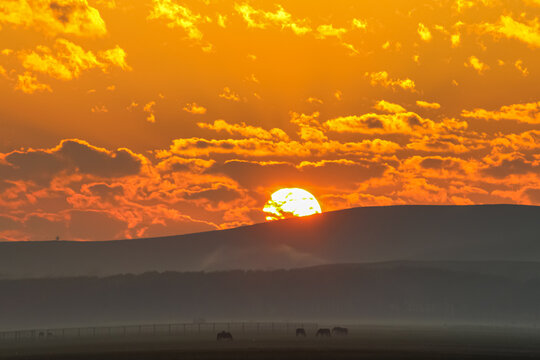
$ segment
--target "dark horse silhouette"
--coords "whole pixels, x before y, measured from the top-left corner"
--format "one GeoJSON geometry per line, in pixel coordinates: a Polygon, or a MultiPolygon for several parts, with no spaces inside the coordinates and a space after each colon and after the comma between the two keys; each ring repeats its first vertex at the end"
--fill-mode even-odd
{"type": "Polygon", "coordinates": [[[233,339],[233,337],[231,333],[230,332],[222,331],[217,334],[217,341],[232,341],[233,339]]]}
{"type": "Polygon", "coordinates": [[[296,335],[297,337],[300,336],[306,337],[306,332],[304,328],[297,328],[296,331],[296,335]]]}
{"type": "Polygon", "coordinates": [[[343,327],[334,327],[332,330],[332,335],[340,336],[344,336],[348,335],[348,329],[343,327]]]}
{"type": "Polygon", "coordinates": [[[316,331],[316,336],[319,337],[319,336],[324,337],[330,337],[331,335],[330,329],[324,328],[320,328],[322,329],[318,329],[317,333],[316,331]]]}

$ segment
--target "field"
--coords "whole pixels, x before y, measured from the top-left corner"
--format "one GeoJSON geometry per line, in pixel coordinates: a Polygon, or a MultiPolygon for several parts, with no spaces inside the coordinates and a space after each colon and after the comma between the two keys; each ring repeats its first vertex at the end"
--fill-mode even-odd
{"type": "Polygon", "coordinates": [[[258,331],[248,328],[243,331],[231,329],[235,340],[231,342],[216,342],[215,333],[206,331],[177,334],[157,333],[153,335],[124,334],[74,337],[70,336],[63,337],[55,336],[6,340],[0,342],[0,359],[127,359],[131,360],[144,359],[360,359],[475,359],[537,358],[540,356],[540,331],[535,329],[521,329],[505,327],[472,327],[468,326],[438,327],[349,326],[350,335],[341,337],[316,338],[314,329],[307,329],[308,334],[306,338],[296,337],[292,328],[285,331],[276,325],[275,331],[258,331]]]}

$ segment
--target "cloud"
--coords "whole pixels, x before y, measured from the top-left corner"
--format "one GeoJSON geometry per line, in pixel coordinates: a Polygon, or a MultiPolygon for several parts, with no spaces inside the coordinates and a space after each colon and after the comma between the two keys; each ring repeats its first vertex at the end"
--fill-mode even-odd
{"type": "Polygon", "coordinates": [[[440,122],[435,122],[429,119],[422,118],[421,116],[413,112],[400,112],[393,114],[381,114],[369,113],[357,116],[358,115],[344,116],[328,120],[324,123],[324,127],[331,131],[342,133],[384,134],[408,134],[412,135],[425,133],[430,134],[435,133],[444,133],[463,130],[467,128],[467,123],[462,121],[455,121],[450,119],[446,119],[440,122]]]}
{"type": "Polygon", "coordinates": [[[106,113],[108,112],[108,108],[104,105],[95,105],[90,109],[92,113],[106,113]]]}
{"type": "Polygon", "coordinates": [[[511,16],[503,15],[499,18],[499,22],[494,24],[488,23],[483,24],[482,27],[484,31],[498,35],[519,40],[533,47],[540,47],[540,24],[536,18],[527,24],[514,20],[511,16]]]}
{"type": "Polygon", "coordinates": [[[288,135],[282,130],[278,128],[274,128],[270,130],[266,130],[260,127],[251,126],[244,123],[236,124],[232,124],[228,123],[224,120],[215,120],[213,124],[203,123],[196,123],[201,128],[208,129],[216,131],[225,131],[232,135],[236,134],[248,138],[252,137],[260,139],[267,140],[288,141],[289,139],[288,135]]]}
{"type": "Polygon", "coordinates": [[[417,102],[416,100],[416,105],[423,108],[436,109],[440,109],[440,104],[435,102],[425,102],[427,101],[418,100],[417,102]]]}
{"type": "Polygon", "coordinates": [[[240,14],[250,28],[257,28],[264,29],[270,26],[273,26],[282,29],[288,29],[292,31],[297,35],[305,35],[313,30],[307,25],[305,20],[293,19],[292,15],[286,11],[281,5],[276,5],[277,8],[275,12],[267,11],[260,9],[256,9],[247,3],[240,4],[236,3],[234,7],[238,14],[240,14]]]}
{"type": "Polygon", "coordinates": [[[151,101],[144,105],[143,110],[145,112],[148,114],[146,120],[151,123],[155,123],[156,121],[155,115],[154,112],[154,107],[156,104],[156,102],[155,101],[151,101]]]}
{"type": "Polygon", "coordinates": [[[322,39],[329,37],[335,37],[339,38],[347,32],[347,30],[343,28],[336,28],[331,24],[322,24],[324,25],[319,25],[317,28],[317,37],[321,38],[322,39]]]}
{"type": "Polygon", "coordinates": [[[513,155],[502,159],[491,164],[482,170],[483,174],[499,179],[503,179],[513,175],[522,175],[532,173],[540,176],[540,163],[536,162],[530,161],[518,155],[513,155]]]}
{"type": "Polygon", "coordinates": [[[365,76],[369,78],[372,86],[377,86],[377,85],[393,89],[398,88],[414,92],[415,90],[415,82],[409,78],[403,79],[394,79],[390,78],[388,73],[385,71],[378,72],[366,72],[365,76]]]}
{"type": "Polygon", "coordinates": [[[313,97],[309,97],[306,99],[306,103],[307,102],[311,104],[323,104],[323,101],[321,99],[313,97]]]}
{"type": "Polygon", "coordinates": [[[401,106],[397,104],[391,103],[384,100],[379,100],[374,106],[375,109],[386,112],[391,113],[397,113],[406,112],[406,109],[401,106]]]}
{"type": "Polygon", "coordinates": [[[153,0],[153,6],[152,10],[148,16],[148,19],[158,19],[163,18],[169,21],[166,25],[171,28],[179,27],[184,29],[190,39],[201,40],[203,35],[196,25],[203,20],[200,14],[195,14],[188,8],[170,0],[153,0]]]}
{"type": "Polygon", "coordinates": [[[300,114],[291,111],[290,115],[291,117],[290,122],[297,125],[299,128],[298,134],[303,141],[306,141],[319,143],[327,141],[328,139],[324,132],[324,129],[321,125],[318,119],[320,113],[315,111],[312,115],[300,114]]]}
{"type": "Polygon", "coordinates": [[[104,36],[107,32],[105,24],[98,10],[90,6],[86,0],[7,0],[0,2],[0,24],[9,24],[15,26],[20,26],[26,28],[34,28],[44,32],[51,36],[66,34],[87,37],[104,36]]]}
{"type": "Polygon", "coordinates": [[[41,92],[45,91],[52,92],[51,86],[39,82],[36,77],[29,72],[25,72],[25,73],[18,75],[18,79],[15,88],[16,89],[28,94],[32,94],[35,92],[41,92]]]}
{"type": "Polygon", "coordinates": [[[238,94],[230,89],[229,87],[224,87],[223,92],[219,94],[219,97],[224,98],[224,99],[233,101],[238,102],[240,101],[240,98],[238,94]]]}
{"type": "Polygon", "coordinates": [[[367,139],[356,142],[342,142],[331,140],[322,142],[306,141],[308,142],[288,141],[273,141],[254,138],[242,139],[225,139],[221,140],[198,138],[184,138],[180,139],[175,139],[169,150],[158,153],[160,157],[165,158],[171,155],[176,155],[184,157],[208,157],[218,155],[225,155],[249,158],[263,158],[268,157],[281,158],[320,156],[327,156],[331,155],[338,156],[357,154],[378,153],[382,154],[395,152],[401,147],[396,143],[391,141],[380,139],[367,139]]]}
{"type": "Polygon", "coordinates": [[[352,21],[352,23],[355,28],[362,29],[366,29],[367,27],[367,21],[360,19],[354,18],[352,21]]]}
{"type": "Polygon", "coordinates": [[[118,66],[125,70],[130,70],[129,66],[125,63],[125,51],[118,47],[99,53],[100,60],[92,51],[86,51],[81,47],[65,39],[56,39],[54,47],[54,53],[51,48],[44,46],[38,46],[36,50],[24,51],[20,51],[18,55],[24,68],[30,71],[39,72],[46,74],[54,78],[62,80],[70,80],[79,77],[83,71],[93,69],[99,69],[105,72],[112,66],[118,66]]]}
{"type": "Polygon", "coordinates": [[[418,26],[417,31],[419,35],[422,40],[428,42],[432,39],[432,35],[430,31],[423,23],[419,23],[418,26]]]}
{"type": "Polygon", "coordinates": [[[527,68],[523,65],[523,61],[521,60],[517,60],[514,64],[515,68],[524,76],[528,76],[529,74],[529,72],[527,68]]]}
{"type": "Polygon", "coordinates": [[[104,60],[110,64],[118,67],[125,71],[129,71],[133,69],[127,64],[126,59],[127,54],[120,46],[116,45],[116,47],[111,49],[99,52],[99,56],[104,60]]]}
{"type": "Polygon", "coordinates": [[[192,114],[197,114],[201,115],[206,113],[207,111],[207,109],[203,106],[196,104],[198,103],[192,102],[194,103],[189,103],[184,106],[183,109],[183,110],[192,114]]]}
{"type": "Polygon", "coordinates": [[[489,66],[483,62],[475,56],[470,56],[465,64],[466,67],[471,67],[474,69],[481,75],[487,70],[489,69],[489,66]]]}
{"type": "Polygon", "coordinates": [[[27,180],[42,184],[50,182],[54,176],[61,174],[82,174],[91,175],[96,177],[113,178],[137,174],[140,172],[147,159],[141,155],[136,154],[127,149],[121,148],[115,151],[111,151],[91,145],[84,141],[76,139],[67,139],[61,141],[59,145],[50,149],[38,149],[18,150],[3,155],[4,165],[0,165],[0,172],[2,179],[27,180]]]}
{"type": "Polygon", "coordinates": [[[502,106],[498,111],[491,111],[478,108],[471,111],[467,110],[463,110],[461,114],[463,117],[498,121],[503,120],[514,120],[522,123],[535,124],[540,124],[540,102],[536,102],[519,104],[514,104],[506,106],[502,106]]]}

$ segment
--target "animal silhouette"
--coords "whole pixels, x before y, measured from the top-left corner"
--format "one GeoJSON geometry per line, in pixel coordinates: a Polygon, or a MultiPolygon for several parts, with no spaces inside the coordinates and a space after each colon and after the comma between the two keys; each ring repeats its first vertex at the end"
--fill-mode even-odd
{"type": "Polygon", "coordinates": [[[343,327],[334,327],[332,330],[332,335],[340,336],[344,336],[348,335],[348,329],[343,327]]]}
{"type": "Polygon", "coordinates": [[[316,334],[317,337],[321,336],[322,337],[330,337],[331,335],[330,329],[325,328],[321,328],[320,330],[319,328],[316,334]]]}
{"type": "Polygon", "coordinates": [[[296,331],[296,335],[297,337],[300,336],[306,337],[306,332],[304,328],[297,328],[296,331]]]}
{"type": "Polygon", "coordinates": [[[233,339],[233,337],[231,333],[230,332],[222,331],[217,334],[217,341],[232,341],[233,339]]]}

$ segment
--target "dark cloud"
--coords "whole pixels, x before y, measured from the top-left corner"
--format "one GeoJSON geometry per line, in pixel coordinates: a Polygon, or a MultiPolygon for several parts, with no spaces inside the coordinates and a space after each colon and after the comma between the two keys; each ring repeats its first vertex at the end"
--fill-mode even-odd
{"type": "Polygon", "coordinates": [[[386,164],[375,161],[325,161],[317,163],[303,163],[301,167],[290,163],[268,163],[251,161],[234,160],[221,164],[216,163],[207,171],[211,173],[221,173],[237,181],[243,186],[251,189],[259,187],[286,186],[308,186],[314,184],[318,186],[350,186],[373,177],[381,176],[388,167],[386,164]]]}
{"type": "Polygon", "coordinates": [[[122,185],[110,185],[103,183],[93,184],[88,186],[88,190],[94,195],[99,196],[103,198],[111,198],[115,196],[120,196],[124,194],[124,189],[122,185]]]}
{"type": "Polygon", "coordinates": [[[5,179],[30,180],[40,184],[46,184],[56,175],[62,172],[71,173],[75,172],[109,178],[139,174],[143,160],[142,156],[137,155],[126,149],[119,149],[115,151],[110,151],[92,146],[85,142],[78,140],[63,140],[58,147],[51,149],[45,149],[21,151],[14,151],[6,155],[5,159],[7,164],[0,164],[0,176],[5,179]]]}
{"type": "Polygon", "coordinates": [[[94,147],[86,143],[75,140],[66,140],[61,143],[61,147],[58,151],[65,159],[71,162],[73,166],[83,173],[106,177],[118,177],[137,174],[140,170],[141,166],[141,159],[127,149],[120,149],[116,151],[108,151],[94,147]]]}
{"type": "Polygon", "coordinates": [[[49,6],[52,11],[55,18],[59,21],[64,24],[68,23],[71,15],[74,11],[74,5],[72,4],[60,4],[57,2],[51,2],[49,6]]]}
{"type": "Polygon", "coordinates": [[[507,177],[511,175],[521,175],[529,173],[540,173],[540,166],[536,166],[522,158],[518,158],[514,159],[505,159],[501,161],[499,165],[492,166],[485,169],[481,172],[492,177],[501,179],[507,177]]]}
{"type": "Polygon", "coordinates": [[[198,199],[204,199],[208,200],[212,202],[228,202],[232,201],[241,197],[242,195],[237,189],[231,188],[224,185],[218,185],[217,187],[194,192],[186,193],[185,198],[189,200],[198,199]]]}

